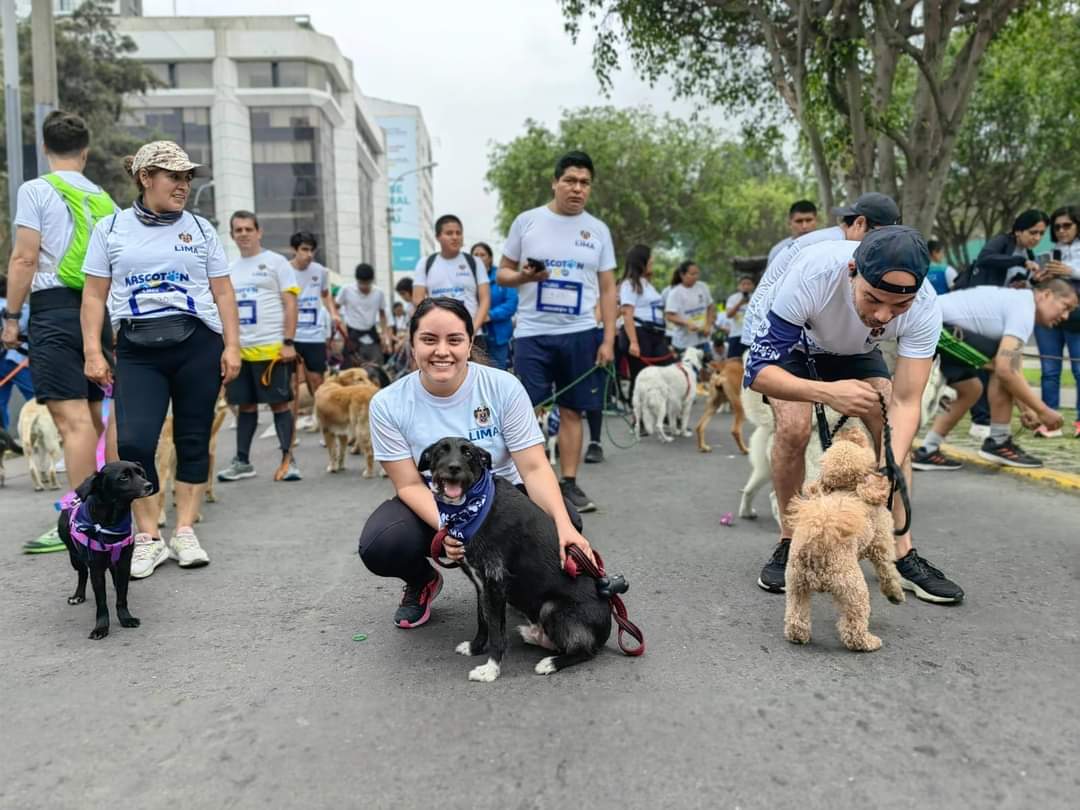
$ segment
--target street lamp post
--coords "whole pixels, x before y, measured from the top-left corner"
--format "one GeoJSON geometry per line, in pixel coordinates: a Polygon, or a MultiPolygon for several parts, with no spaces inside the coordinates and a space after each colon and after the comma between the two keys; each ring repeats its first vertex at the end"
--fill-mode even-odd
{"type": "Polygon", "coordinates": [[[392,197],[394,186],[406,177],[415,174],[435,168],[439,164],[436,162],[432,162],[405,172],[388,180],[387,230],[388,242],[388,248],[390,256],[389,268],[390,286],[393,287],[393,274],[394,270],[393,255],[393,241],[392,233],[393,211],[392,197]]]}

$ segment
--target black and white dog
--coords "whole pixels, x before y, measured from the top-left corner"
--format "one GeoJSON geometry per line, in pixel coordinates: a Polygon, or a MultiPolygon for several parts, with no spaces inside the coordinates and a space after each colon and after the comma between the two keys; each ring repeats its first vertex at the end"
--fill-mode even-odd
{"type": "Polygon", "coordinates": [[[486,663],[471,670],[468,679],[489,683],[498,677],[507,645],[506,607],[508,603],[526,615],[530,622],[517,628],[524,642],[554,651],[535,666],[536,674],[549,674],[590,659],[604,646],[611,632],[610,602],[598,593],[597,581],[586,575],[572,577],[560,567],[558,536],[554,521],[513,484],[492,475],[490,454],[462,438],[446,437],[424,450],[417,469],[430,472],[431,486],[449,534],[466,544],[466,557],[461,567],[478,591],[478,627],[475,639],[460,643],[455,651],[464,655],[489,655],[486,663]]]}
{"type": "Polygon", "coordinates": [[[67,604],[76,605],[84,602],[88,575],[92,584],[96,603],[96,623],[88,638],[98,641],[108,635],[110,622],[106,596],[105,571],[110,570],[116,594],[116,610],[118,619],[122,627],[138,627],[141,622],[128,611],[127,596],[134,542],[132,524],[131,505],[134,500],[151,495],[153,488],[140,464],[120,461],[110,463],[83,482],[75,491],[75,500],[62,510],[58,522],[58,532],[69,553],[71,564],[78,574],[77,588],[67,604]]]}

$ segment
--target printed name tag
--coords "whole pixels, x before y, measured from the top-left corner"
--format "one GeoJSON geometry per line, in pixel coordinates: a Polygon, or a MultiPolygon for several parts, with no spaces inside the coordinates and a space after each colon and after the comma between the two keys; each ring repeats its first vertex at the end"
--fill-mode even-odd
{"type": "Polygon", "coordinates": [[[538,283],[536,311],[569,315],[580,315],[583,291],[583,284],[579,282],[549,279],[538,283]]]}
{"type": "Polygon", "coordinates": [[[298,313],[298,325],[303,326],[316,326],[318,321],[318,308],[299,308],[298,313]]]}
{"type": "Polygon", "coordinates": [[[652,303],[651,307],[652,313],[652,320],[654,323],[662,325],[664,322],[664,305],[662,301],[657,301],[652,303]]]}
{"type": "Polygon", "coordinates": [[[257,321],[256,301],[242,301],[237,302],[240,325],[255,325],[257,321]]]}
{"type": "Polygon", "coordinates": [[[196,309],[194,300],[187,292],[186,288],[167,282],[163,282],[152,285],[144,285],[133,290],[129,298],[129,305],[132,315],[137,316],[172,310],[196,314],[196,309]]]}

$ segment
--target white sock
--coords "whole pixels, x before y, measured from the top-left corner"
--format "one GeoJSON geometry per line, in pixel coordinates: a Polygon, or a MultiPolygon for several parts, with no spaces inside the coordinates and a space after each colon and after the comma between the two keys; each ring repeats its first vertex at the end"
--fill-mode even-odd
{"type": "Polygon", "coordinates": [[[1011,425],[1007,423],[1003,424],[998,424],[992,423],[990,426],[990,438],[996,445],[1000,445],[1009,440],[1011,433],[1011,425]]]}
{"type": "Polygon", "coordinates": [[[944,439],[942,435],[934,431],[929,431],[924,439],[923,446],[928,452],[932,453],[938,450],[944,439]]]}

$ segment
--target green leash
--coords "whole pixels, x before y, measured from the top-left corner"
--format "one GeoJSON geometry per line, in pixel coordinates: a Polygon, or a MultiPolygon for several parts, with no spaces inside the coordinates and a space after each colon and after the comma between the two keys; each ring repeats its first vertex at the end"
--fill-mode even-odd
{"type": "Polygon", "coordinates": [[[990,362],[989,358],[974,348],[959,339],[947,330],[943,328],[937,345],[940,350],[968,365],[980,369],[990,362]]]}
{"type": "MultiPolygon", "coordinates": [[[[559,397],[582,382],[599,369],[604,371],[606,376],[604,395],[604,403],[609,402],[609,396],[612,386],[618,386],[618,378],[614,367],[611,363],[603,366],[597,364],[567,385],[557,391],[548,398],[534,406],[538,408],[546,408],[554,404],[559,397]]],[[[616,440],[612,433],[611,420],[605,418],[605,425],[608,439],[617,449],[629,449],[638,444],[639,440],[633,430],[632,415],[624,409],[617,408],[603,410],[605,417],[617,417],[624,421],[628,428],[632,438],[629,444],[623,444],[616,440]]]]}

